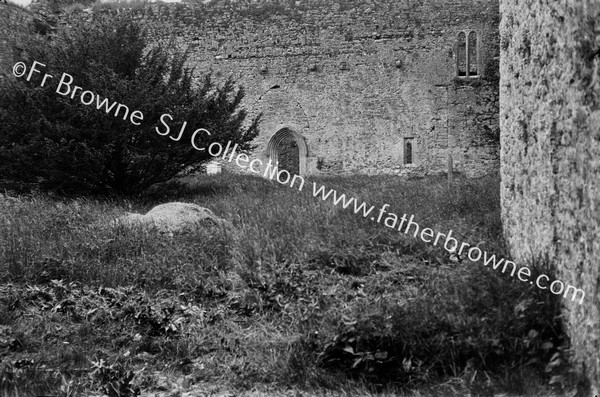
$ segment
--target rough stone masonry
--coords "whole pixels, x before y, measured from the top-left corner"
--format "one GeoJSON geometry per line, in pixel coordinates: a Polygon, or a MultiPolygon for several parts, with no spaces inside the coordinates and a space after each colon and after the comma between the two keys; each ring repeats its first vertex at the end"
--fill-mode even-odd
{"type": "Polygon", "coordinates": [[[600,275],[600,3],[596,0],[502,0],[500,89],[501,159],[503,218],[505,233],[513,255],[521,261],[544,258],[554,265],[559,278],[570,284],[582,287],[586,293],[586,304],[563,300],[567,326],[573,345],[575,362],[591,388],[589,395],[600,395],[600,291],[598,287],[600,275]]]}
{"type": "MultiPolygon", "coordinates": [[[[498,104],[499,15],[498,0],[259,0],[248,1],[214,0],[208,3],[154,4],[132,9],[108,10],[103,12],[131,13],[147,27],[154,41],[174,39],[179,46],[191,48],[189,65],[195,67],[198,75],[209,71],[220,81],[230,76],[245,87],[247,95],[243,106],[253,115],[264,113],[254,156],[264,163],[280,161],[290,171],[301,174],[381,174],[426,175],[446,172],[449,154],[453,158],[455,171],[471,177],[497,172],[499,167],[499,144],[491,138],[499,135],[498,104]]],[[[9,62],[0,62],[5,73],[9,62]]]]}
{"type": "Polygon", "coordinates": [[[210,71],[223,78],[231,75],[247,89],[245,106],[251,114],[264,113],[255,154],[265,164],[285,159],[289,151],[297,152],[298,162],[290,167],[302,175],[320,173],[414,174],[422,175],[446,172],[448,154],[452,155],[456,171],[469,176],[478,176],[497,171],[499,166],[499,147],[488,137],[499,134],[498,103],[499,12],[497,0],[303,0],[299,1],[214,1],[208,4],[151,6],[135,12],[153,32],[156,41],[175,35],[181,46],[192,46],[190,63],[199,73],[210,71]],[[282,150],[282,146],[291,146],[291,150],[282,150]]]}

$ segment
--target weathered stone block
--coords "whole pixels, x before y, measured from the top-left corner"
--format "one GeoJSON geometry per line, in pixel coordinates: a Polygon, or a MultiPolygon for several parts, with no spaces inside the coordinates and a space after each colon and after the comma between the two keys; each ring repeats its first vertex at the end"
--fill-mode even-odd
{"type": "Polygon", "coordinates": [[[198,228],[232,227],[228,222],[215,216],[210,210],[194,204],[177,202],[172,202],[159,205],[153,208],[144,215],[133,213],[120,217],[113,221],[113,225],[123,225],[127,227],[139,227],[150,230],[154,230],[160,233],[170,234],[190,232],[198,228]]]}

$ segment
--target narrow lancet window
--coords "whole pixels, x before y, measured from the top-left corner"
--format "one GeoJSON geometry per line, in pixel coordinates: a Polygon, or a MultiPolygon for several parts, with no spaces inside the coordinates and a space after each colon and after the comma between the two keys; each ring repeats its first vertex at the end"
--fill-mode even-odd
{"type": "Polygon", "coordinates": [[[404,163],[408,165],[409,164],[413,164],[413,138],[405,138],[404,153],[404,163]]]}
{"type": "Polygon", "coordinates": [[[467,76],[467,45],[466,34],[463,32],[458,33],[457,57],[457,72],[459,77],[467,76]]]}
{"type": "Polygon", "coordinates": [[[475,31],[470,31],[468,38],[468,74],[470,77],[474,77],[478,75],[477,42],[477,35],[475,31]]]}

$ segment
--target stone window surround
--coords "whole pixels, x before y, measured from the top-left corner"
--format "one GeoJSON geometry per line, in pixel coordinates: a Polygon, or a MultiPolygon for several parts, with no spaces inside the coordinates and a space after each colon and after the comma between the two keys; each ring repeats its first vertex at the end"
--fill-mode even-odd
{"type": "Polygon", "coordinates": [[[475,79],[481,77],[481,63],[480,40],[480,35],[477,31],[472,29],[457,31],[456,38],[456,51],[455,74],[457,78],[464,79],[475,79]],[[469,35],[474,32],[476,36],[476,57],[477,75],[469,75],[469,35]],[[459,73],[459,54],[458,47],[460,43],[460,37],[461,33],[465,35],[465,67],[466,75],[462,76],[459,73]]]}

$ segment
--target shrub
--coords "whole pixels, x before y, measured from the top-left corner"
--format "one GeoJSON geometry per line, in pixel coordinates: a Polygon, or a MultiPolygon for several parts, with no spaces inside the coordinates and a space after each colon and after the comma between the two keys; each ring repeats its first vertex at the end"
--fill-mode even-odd
{"type": "Polygon", "coordinates": [[[249,143],[257,134],[258,117],[246,125],[246,112],[237,108],[245,95],[243,88],[237,89],[231,79],[217,87],[206,74],[197,86],[192,79],[193,70],[185,66],[188,53],[171,51],[172,44],[165,43],[149,47],[145,31],[128,16],[103,15],[90,21],[76,20],[53,35],[27,37],[22,40],[22,60],[30,68],[34,60],[44,64],[31,79],[6,79],[0,95],[0,174],[7,180],[66,193],[81,192],[105,193],[109,192],[138,193],[154,183],[166,181],[188,166],[209,160],[209,153],[195,149],[191,143],[194,130],[203,128],[209,131],[196,134],[194,141],[197,148],[206,148],[210,142],[238,144],[240,152],[252,149],[249,143]],[[69,94],[61,95],[57,90],[62,73],[68,73],[73,79],[69,94]],[[81,102],[80,95],[87,90],[96,95],[95,99],[88,107],[81,102]],[[131,116],[136,109],[143,114],[143,120],[133,123],[131,116]],[[41,84],[44,73],[53,75],[42,88],[41,84]],[[110,107],[113,102],[127,106],[128,117],[125,108],[110,107]],[[185,131],[179,140],[175,141],[184,125],[185,131]],[[72,96],[75,85],[83,88],[72,96]]]}

